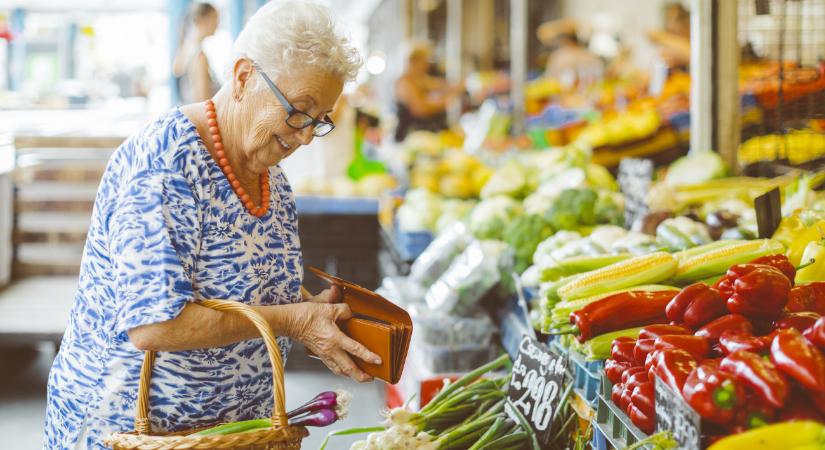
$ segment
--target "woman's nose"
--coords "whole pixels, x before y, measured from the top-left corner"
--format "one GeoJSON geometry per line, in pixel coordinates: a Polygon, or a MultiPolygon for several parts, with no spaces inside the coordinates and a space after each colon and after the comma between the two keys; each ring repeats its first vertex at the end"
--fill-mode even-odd
{"type": "Polygon", "coordinates": [[[314,129],[314,125],[311,125],[297,131],[298,141],[303,145],[308,145],[312,141],[314,137],[313,133],[314,129]]]}

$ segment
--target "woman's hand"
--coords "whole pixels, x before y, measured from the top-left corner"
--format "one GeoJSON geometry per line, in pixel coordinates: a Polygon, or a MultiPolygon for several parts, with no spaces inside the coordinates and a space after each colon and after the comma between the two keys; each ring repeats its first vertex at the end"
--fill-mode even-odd
{"type": "Polygon", "coordinates": [[[336,288],[340,299],[340,289],[335,287],[321,293],[310,301],[288,306],[295,309],[290,312],[289,334],[302,343],[309,350],[319,357],[334,374],[348,376],[356,381],[363,382],[371,381],[372,377],[365,373],[356,366],[350,355],[374,364],[381,364],[380,358],[361,344],[345,335],[339,328],[336,322],[344,321],[352,316],[348,305],[342,303],[334,304],[336,288]]]}
{"type": "Polygon", "coordinates": [[[329,304],[340,303],[342,300],[342,290],[338,285],[333,285],[328,289],[326,289],[317,295],[315,296],[308,296],[304,298],[304,301],[315,303],[324,303],[329,304]]]}

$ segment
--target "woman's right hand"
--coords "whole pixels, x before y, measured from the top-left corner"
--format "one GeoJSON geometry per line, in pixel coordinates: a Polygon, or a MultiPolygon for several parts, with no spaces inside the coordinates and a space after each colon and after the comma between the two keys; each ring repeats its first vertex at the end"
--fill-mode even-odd
{"type": "Polygon", "coordinates": [[[380,364],[382,360],[378,356],[367,349],[361,344],[345,335],[336,324],[350,318],[352,314],[349,306],[343,303],[330,304],[326,303],[303,302],[291,305],[295,310],[290,313],[288,330],[291,336],[301,342],[309,350],[319,357],[330,370],[337,375],[348,376],[356,381],[363,382],[372,381],[371,377],[356,366],[350,355],[374,364],[380,364]]]}

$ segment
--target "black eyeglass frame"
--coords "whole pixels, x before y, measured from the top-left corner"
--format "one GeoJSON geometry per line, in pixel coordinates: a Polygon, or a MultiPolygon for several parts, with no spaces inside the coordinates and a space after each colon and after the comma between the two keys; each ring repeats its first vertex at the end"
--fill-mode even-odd
{"type": "Polygon", "coordinates": [[[287,111],[287,116],[285,119],[285,123],[292,128],[298,130],[303,129],[309,126],[313,126],[313,135],[316,137],[322,137],[327,135],[334,130],[335,126],[328,114],[324,116],[324,120],[318,120],[303,111],[296,108],[287,100],[285,96],[275,84],[260,67],[257,63],[253,63],[253,66],[260,74],[271,90],[282,105],[287,111]],[[288,121],[295,115],[301,115],[307,118],[302,126],[295,126],[288,121]],[[326,129],[327,125],[330,128],[326,129]]]}

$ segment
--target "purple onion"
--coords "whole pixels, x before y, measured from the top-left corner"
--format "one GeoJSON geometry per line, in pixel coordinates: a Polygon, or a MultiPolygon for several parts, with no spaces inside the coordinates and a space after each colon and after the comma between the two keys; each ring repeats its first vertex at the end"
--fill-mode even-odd
{"type": "Polygon", "coordinates": [[[294,418],[290,418],[289,425],[300,426],[304,426],[323,427],[328,426],[334,423],[338,420],[338,416],[334,410],[335,409],[321,409],[302,416],[294,418]]]}
{"type": "Polygon", "coordinates": [[[337,405],[337,393],[334,391],[326,391],[317,395],[312,399],[303,405],[287,413],[287,417],[291,418],[310,412],[326,409],[334,409],[337,405]]]}

